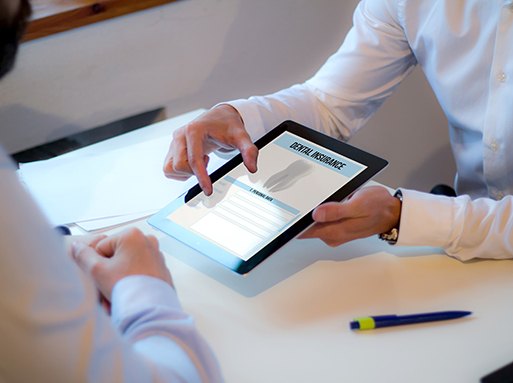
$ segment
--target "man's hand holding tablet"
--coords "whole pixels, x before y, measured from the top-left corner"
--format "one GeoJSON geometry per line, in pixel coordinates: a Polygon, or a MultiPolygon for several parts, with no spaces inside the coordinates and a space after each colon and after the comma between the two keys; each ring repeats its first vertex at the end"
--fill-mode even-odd
{"type": "Polygon", "coordinates": [[[319,238],[332,247],[338,246],[350,241],[382,233],[389,232],[391,228],[398,227],[401,210],[401,202],[391,194],[386,188],[379,186],[372,186],[362,188],[341,202],[331,202],[320,205],[312,212],[315,223],[299,236],[300,239],[313,238],[319,238]]]}
{"type": "MultiPolygon", "coordinates": [[[[320,204],[331,201],[340,202],[388,164],[382,159],[291,121],[286,121],[268,133],[254,144],[259,149],[258,170],[253,173],[247,169],[240,154],[212,174],[212,193],[206,196],[198,185],[191,189],[186,196],[173,202],[149,220],[150,224],[241,274],[248,272],[288,241],[296,236],[312,223],[312,210],[320,204]]],[[[175,158],[175,153],[171,153],[171,158],[175,158]]]]}

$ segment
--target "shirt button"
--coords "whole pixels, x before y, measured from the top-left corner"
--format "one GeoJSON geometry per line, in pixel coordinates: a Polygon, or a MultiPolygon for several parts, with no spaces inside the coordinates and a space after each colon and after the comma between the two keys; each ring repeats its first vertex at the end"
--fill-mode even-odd
{"type": "Polygon", "coordinates": [[[507,76],[504,72],[500,72],[497,76],[498,81],[502,83],[503,83],[507,80],[507,76]]]}
{"type": "Polygon", "coordinates": [[[496,141],[494,140],[492,140],[489,145],[490,150],[494,151],[492,152],[497,152],[498,148],[498,145],[496,141]]]}

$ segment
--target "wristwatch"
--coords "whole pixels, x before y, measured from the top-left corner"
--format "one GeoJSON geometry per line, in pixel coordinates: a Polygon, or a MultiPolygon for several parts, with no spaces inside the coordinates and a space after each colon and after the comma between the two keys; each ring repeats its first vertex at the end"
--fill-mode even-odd
{"type": "MultiPolygon", "coordinates": [[[[389,231],[388,232],[379,234],[379,238],[382,240],[386,241],[390,244],[393,245],[397,243],[398,238],[399,234],[399,229],[400,221],[399,219],[397,226],[393,228],[389,231]]],[[[400,189],[398,189],[394,194],[393,196],[399,200],[402,206],[403,197],[402,193],[400,189]]]]}

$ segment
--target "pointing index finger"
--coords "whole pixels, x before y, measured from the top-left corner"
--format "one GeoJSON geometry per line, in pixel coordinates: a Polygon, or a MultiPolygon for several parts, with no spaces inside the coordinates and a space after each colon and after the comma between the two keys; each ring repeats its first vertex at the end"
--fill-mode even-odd
{"type": "Polygon", "coordinates": [[[199,133],[195,130],[191,130],[186,136],[187,144],[187,158],[191,169],[197,178],[200,186],[206,195],[212,194],[212,184],[208,174],[206,165],[208,162],[208,157],[204,149],[204,144],[207,138],[203,134],[199,133]]]}

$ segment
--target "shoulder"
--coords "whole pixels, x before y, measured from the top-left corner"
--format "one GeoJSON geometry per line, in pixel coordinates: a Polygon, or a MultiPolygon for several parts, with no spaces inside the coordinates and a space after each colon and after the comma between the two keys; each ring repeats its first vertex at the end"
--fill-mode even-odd
{"type": "Polygon", "coordinates": [[[458,9],[464,6],[468,6],[468,4],[459,2],[443,0],[362,0],[358,6],[357,11],[362,13],[368,19],[383,23],[393,25],[397,25],[404,29],[407,24],[423,23],[423,20],[430,19],[435,14],[440,13],[435,11],[443,10],[449,7],[458,9]]]}
{"type": "Polygon", "coordinates": [[[358,6],[358,10],[363,15],[371,20],[378,22],[389,24],[399,24],[401,21],[400,15],[404,6],[403,4],[405,0],[362,0],[358,6]]]}

